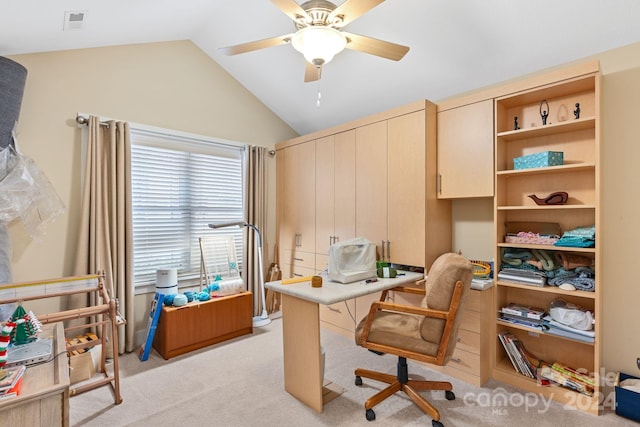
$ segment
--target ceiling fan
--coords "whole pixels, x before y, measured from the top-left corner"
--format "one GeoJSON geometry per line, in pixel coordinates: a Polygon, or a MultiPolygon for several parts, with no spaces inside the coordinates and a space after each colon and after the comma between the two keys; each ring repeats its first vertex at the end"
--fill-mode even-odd
{"type": "Polygon", "coordinates": [[[296,28],[294,33],[222,48],[218,49],[229,56],[281,45],[291,43],[294,48],[303,54],[306,60],[305,83],[320,79],[323,65],[329,62],[334,56],[345,48],[359,51],[397,61],[403,58],[408,51],[409,47],[373,38],[342,31],[342,28],[385,0],[346,0],[339,7],[327,0],[309,0],[299,5],[293,0],[271,0],[279,9],[293,20],[296,28]]]}

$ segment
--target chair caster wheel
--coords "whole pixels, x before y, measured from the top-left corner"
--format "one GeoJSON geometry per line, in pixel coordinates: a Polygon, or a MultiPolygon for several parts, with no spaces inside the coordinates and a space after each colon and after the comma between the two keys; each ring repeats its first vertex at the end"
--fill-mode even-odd
{"type": "Polygon", "coordinates": [[[432,420],[432,427],[444,427],[444,426],[440,421],[432,420]]]}
{"type": "Polygon", "coordinates": [[[361,386],[363,383],[362,378],[360,376],[356,376],[355,381],[355,385],[357,386],[361,386]]]}
{"type": "Polygon", "coordinates": [[[446,391],[445,394],[446,399],[451,401],[455,399],[455,395],[454,392],[450,391],[446,391]]]}
{"type": "Polygon", "coordinates": [[[367,421],[374,421],[375,419],[375,412],[371,409],[367,409],[366,412],[366,417],[367,421]]]}

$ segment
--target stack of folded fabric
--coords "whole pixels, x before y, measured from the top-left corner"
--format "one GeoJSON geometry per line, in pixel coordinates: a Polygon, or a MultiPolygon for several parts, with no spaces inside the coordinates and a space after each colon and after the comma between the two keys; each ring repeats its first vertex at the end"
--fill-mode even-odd
{"type": "Polygon", "coordinates": [[[574,229],[564,232],[561,238],[554,243],[555,246],[572,247],[595,247],[595,225],[590,226],[578,227],[574,229]]]}

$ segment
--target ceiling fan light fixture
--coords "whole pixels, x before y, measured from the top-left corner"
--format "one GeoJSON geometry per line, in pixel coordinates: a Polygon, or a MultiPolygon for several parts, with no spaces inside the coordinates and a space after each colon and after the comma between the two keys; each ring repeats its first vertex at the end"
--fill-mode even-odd
{"type": "Polygon", "coordinates": [[[332,60],[334,56],[345,48],[347,43],[346,37],[339,31],[333,28],[325,26],[310,26],[298,30],[292,37],[291,42],[293,47],[298,51],[303,54],[307,61],[317,66],[325,64],[332,60]]]}

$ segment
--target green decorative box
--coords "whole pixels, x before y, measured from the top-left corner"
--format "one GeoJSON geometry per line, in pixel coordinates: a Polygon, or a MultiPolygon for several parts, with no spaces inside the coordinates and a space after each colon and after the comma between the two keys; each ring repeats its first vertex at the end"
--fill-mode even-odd
{"type": "Polygon", "coordinates": [[[547,151],[519,157],[513,159],[514,165],[514,169],[522,169],[537,168],[562,165],[564,164],[563,156],[563,152],[547,151]]]}

